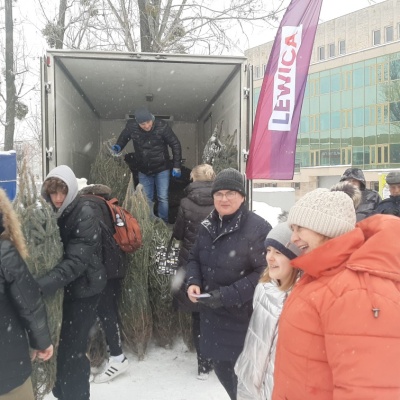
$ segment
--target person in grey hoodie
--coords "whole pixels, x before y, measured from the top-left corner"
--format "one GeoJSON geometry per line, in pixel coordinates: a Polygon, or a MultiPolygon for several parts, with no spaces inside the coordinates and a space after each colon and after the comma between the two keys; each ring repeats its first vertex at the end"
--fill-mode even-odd
{"type": "Polygon", "coordinates": [[[293,268],[289,263],[300,254],[301,250],[290,241],[292,232],[287,223],[283,222],[279,224],[269,232],[265,241],[267,267],[260,279],[259,283],[256,288],[253,300],[253,313],[249,325],[243,349],[235,365],[235,372],[238,378],[237,400],[271,400],[273,387],[273,378],[279,319],[284,304],[292,288],[300,275],[300,270],[293,268]]]}
{"type": "Polygon", "coordinates": [[[64,251],[63,259],[46,274],[37,279],[43,295],[52,295],[59,289],[64,289],[63,315],[57,359],[57,376],[53,394],[57,399],[66,400],[89,400],[90,396],[90,363],[86,355],[89,333],[97,318],[97,306],[100,295],[105,286],[107,281],[105,268],[102,261],[102,245],[100,221],[101,215],[101,210],[96,204],[78,195],[78,184],[74,173],[67,165],[61,165],[50,171],[43,184],[41,192],[43,197],[52,205],[56,214],[64,251]]]}

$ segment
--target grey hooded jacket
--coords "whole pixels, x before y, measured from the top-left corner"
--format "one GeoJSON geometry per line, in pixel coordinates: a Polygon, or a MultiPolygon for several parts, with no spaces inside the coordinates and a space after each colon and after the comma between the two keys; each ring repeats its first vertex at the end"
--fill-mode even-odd
{"type": "MultiPolygon", "coordinates": [[[[63,259],[51,270],[37,280],[44,295],[53,294],[56,290],[65,287],[65,299],[69,299],[90,297],[100,293],[105,286],[107,280],[105,268],[102,259],[102,245],[100,221],[101,211],[96,204],[78,195],[78,186],[76,178],[72,170],[68,166],[62,165],[52,170],[46,178],[57,177],[66,183],[68,187],[68,193],[62,206],[57,211],[58,224],[64,249],[63,259]]],[[[50,199],[42,189],[42,196],[52,204],[50,199]]]]}

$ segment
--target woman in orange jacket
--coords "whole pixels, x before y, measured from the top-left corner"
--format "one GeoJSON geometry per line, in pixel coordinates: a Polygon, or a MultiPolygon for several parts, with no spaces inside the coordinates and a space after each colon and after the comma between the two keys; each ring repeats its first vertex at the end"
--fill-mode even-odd
{"type": "Polygon", "coordinates": [[[286,302],[280,319],[274,380],[273,400],[283,399],[290,400],[387,400],[400,399],[400,254],[398,242],[400,235],[400,218],[387,215],[375,215],[360,221],[355,228],[356,217],[352,197],[356,198],[357,189],[346,183],[344,189],[351,192],[350,197],[342,191],[330,191],[326,189],[317,189],[302,197],[289,212],[288,222],[293,231],[291,241],[304,251],[303,255],[292,261],[292,265],[303,270],[304,274],[286,302]]]}

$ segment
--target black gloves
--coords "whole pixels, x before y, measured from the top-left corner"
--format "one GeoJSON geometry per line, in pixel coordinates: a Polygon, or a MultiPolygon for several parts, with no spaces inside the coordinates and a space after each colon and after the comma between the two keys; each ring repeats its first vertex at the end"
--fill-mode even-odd
{"type": "Polygon", "coordinates": [[[210,297],[206,297],[198,298],[198,302],[203,305],[213,309],[216,309],[224,306],[223,305],[221,298],[221,294],[219,290],[218,289],[210,292],[209,291],[210,297]]]}

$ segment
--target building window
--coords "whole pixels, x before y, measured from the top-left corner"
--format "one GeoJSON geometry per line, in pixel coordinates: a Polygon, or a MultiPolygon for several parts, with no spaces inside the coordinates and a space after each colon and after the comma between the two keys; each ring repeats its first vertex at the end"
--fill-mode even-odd
{"type": "Polygon", "coordinates": [[[385,41],[386,43],[391,42],[394,40],[393,35],[393,26],[389,26],[385,27],[385,41]]]}
{"type": "Polygon", "coordinates": [[[332,43],[328,45],[328,52],[329,58],[335,57],[335,45],[336,44],[332,43]]]}
{"type": "Polygon", "coordinates": [[[389,122],[389,104],[387,103],[383,103],[385,104],[380,104],[376,105],[376,119],[378,124],[385,124],[389,122]]]}
{"type": "Polygon", "coordinates": [[[315,132],[319,131],[319,115],[310,115],[309,124],[310,122],[310,132],[315,132]]]}
{"type": "Polygon", "coordinates": [[[291,186],[296,190],[299,190],[300,188],[300,182],[292,182],[291,186]]]}
{"type": "Polygon", "coordinates": [[[389,79],[389,63],[387,62],[385,63],[383,63],[377,64],[376,69],[377,81],[378,83],[387,82],[389,79]]]}
{"type": "Polygon", "coordinates": [[[339,43],[339,53],[340,55],[344,55],[346,52],[345,40],[340,40],[339,43]]]}
{"type": "Polygon", "coordinates": [[[342,125],[341,123],[342,128],[348,128],[352,127],[352,110],[341,110],[342,118],[342,125]]]}
{"type": "Polygon", "coordinates": [[[260,68],[261,67],[257,66],[256,65],[254,75],[255,79],[258,79],[260,76],[260,68]]]}
{"type": "Polygon", "coordinates": [[[342,82],[341,86],[342,90],[350,90],[352,87],[352,71],[346,71],[342,72],[342,82]]]}
{"type": "Polygon", "coordinates": [[[325,48],[324,46],[320,46],[319,48],[318,46],[318,60],[325,60],[325,48]]]}
{"type": "Polygon", "coordinates": [[[376,30],[374,31],[373,32],[373,45],[380,45],[381,41],[381,34],[380,30],[376,30]]]}
{"type": "Polygon", "coordinates": [[[267,64],[262,64],[262,71],[263,77],[265,75],[265,71],[266,71],[267,64]]]}

